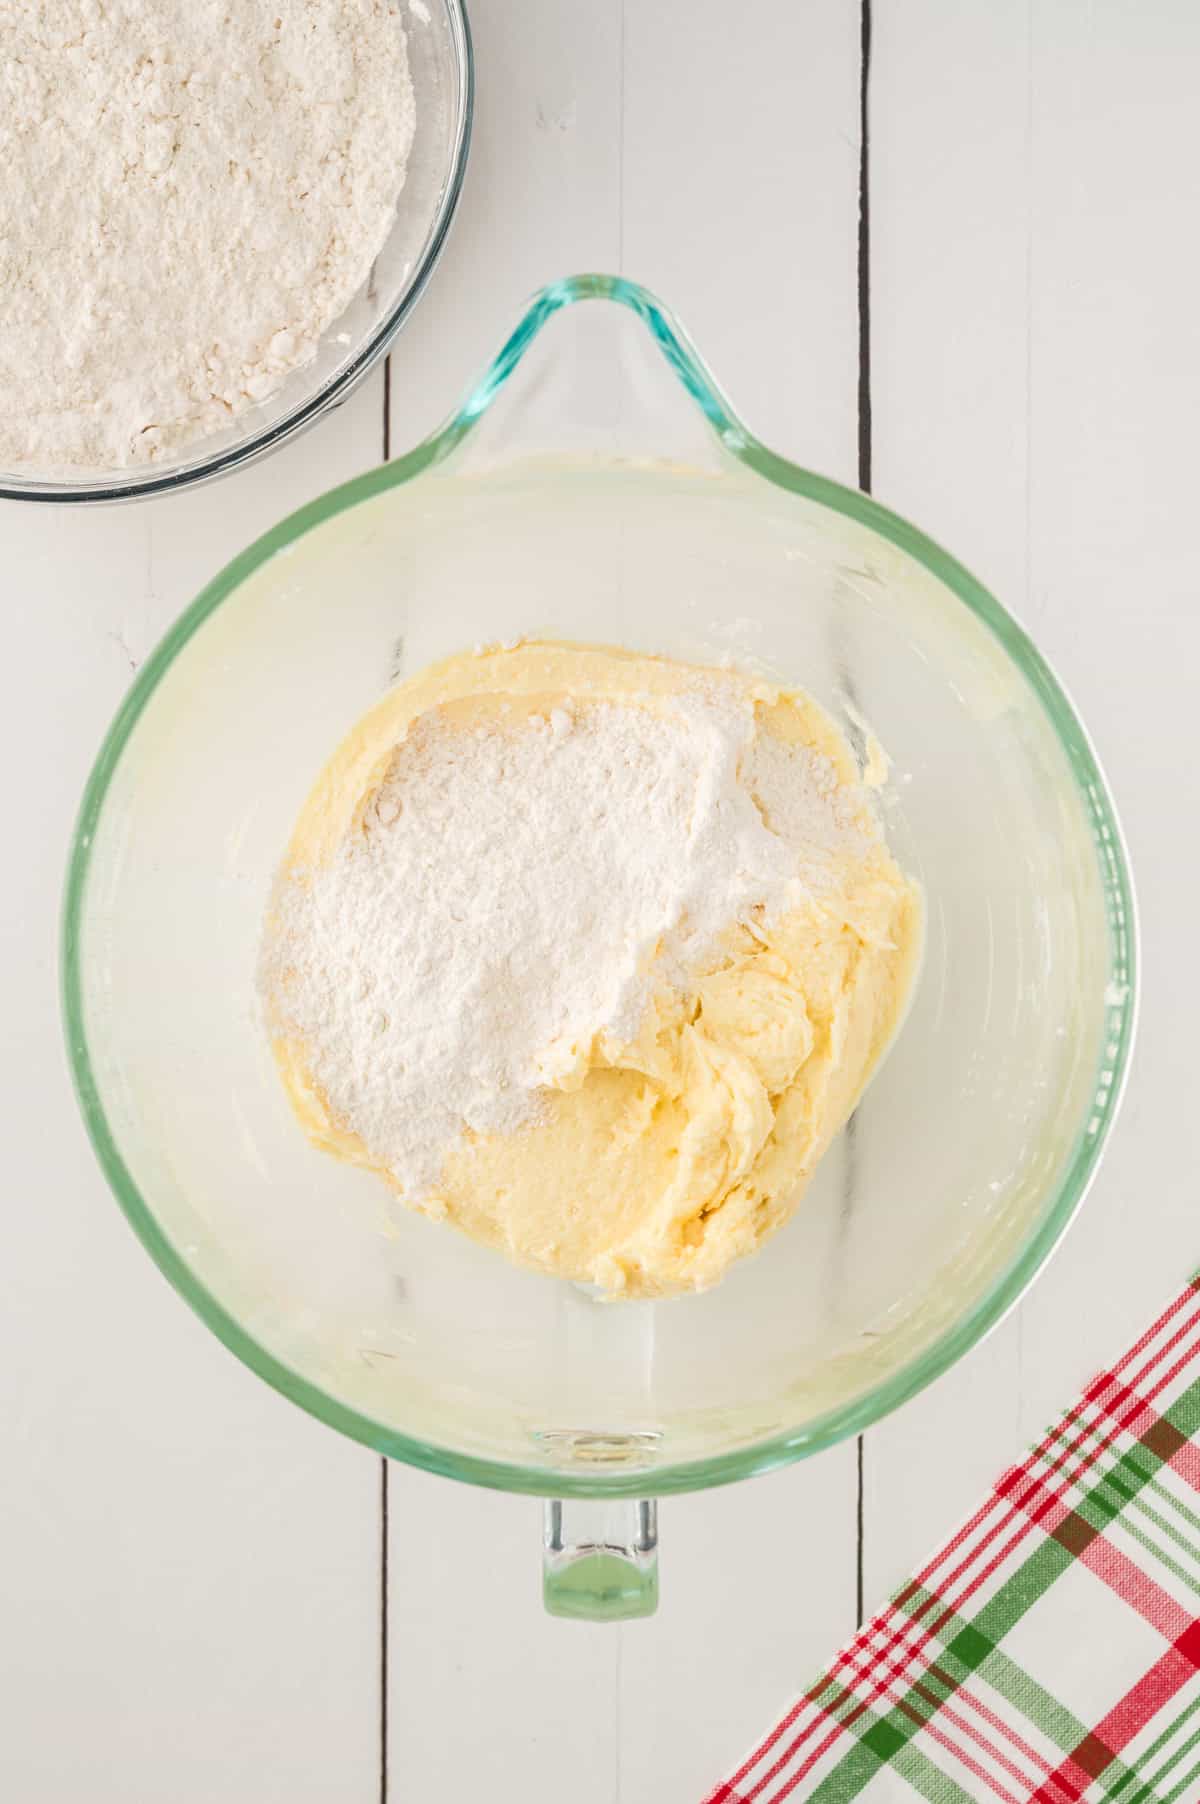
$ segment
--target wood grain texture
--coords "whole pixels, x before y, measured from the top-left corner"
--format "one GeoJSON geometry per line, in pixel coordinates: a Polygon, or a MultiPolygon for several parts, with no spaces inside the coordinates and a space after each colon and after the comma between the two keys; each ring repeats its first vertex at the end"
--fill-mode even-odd
{"type": "Polygon", "coordinates": [[[378,380],[313,435],[237,480],[130,509],[69,511],[2,506],[7,625],[0,727],[11,848],[0,896],[5,1005],[0,1032],[0,1077],[8,1119],[6,1245],[0,1314],[0,1417],[5,1429],[5,1481],[0,1494],[0,1796],[41,1804],[85,1796],[94,1804],[209,1804],[217,1796],[283,1800],[373,1797],[376,1777],[377,1462],[304,1417],[237,1364],[170,1291],[126,1226],[87,1147],[65,1072],[57,1010],[57,921],[69,830],[90,762],[135,666],[204,579],[268,523],[327,484],[376,460],[382,389],[378,380]]]}
{"type": "MultiPolygon", "coordinates": [[[[480,85],[477,138],[461,215],[438,282],[392,357],[393,452],[441,418],[492,352],[534,286],[583,268],[618,270],[650,285],[677,311],[750,423],[780,449],[852,482],[855,469],[858,17],[839,0],[761,11],[751,34],[717,0],[667,0],[652,7],[549,0],[525,7],[520,34],[501,0],[478,0],[472,9],[480,85]]],[[[663,1600],[655,1620],[616,1627],[553,1622],[541,1613],[539,1507],[531,1501],[470,1492],[396,1468],[391,1472],[389,1767],[393,1797],[517,1790],[533,1804],[570,1794],[578,1803],[699,1796],[855,1621],[855,1450],[846,1446],[808,1467],[661,1507],[663,1600]],[[472,1697],[469,1719],[447,1732],[449,1696],[472,1697]]]]}
{"type": "Polygon", "coordinates": [[[878,1602],[1102,1363],[1117,1355],[1200,1260],[1195,1181],[1200,1125],[1191,1098],[1191,1021],[1200,980],[1193,899],[1200,863],[1189,823],[1197,800],[1191,698],[1200,634],[1194,549],[1192,420],[1200,400],[1200,365],[1191,306],[1198,272],[1195,234],[1181,227],[1200,203],[1200,134],[1194,101],[1200,14],[1180,2],[1133,13],[1111,0],[1037,0],[1026,10],[957,7],[948,0],[906,0],[879,10],[873,124],[876,474],[878,492],[959,552],[1027,624],[1056,666],[1092,731],[1124,821],[1140,895],[1143,959],[1141,1032],[1123,1113],[1081,1216],[1024,1305],[991,1339],[925,1395],[868,1437],[868,1600],[878,1602]]]}
{"type": "MultiPolygon", "coordinates": [[[[1145,973],[1141,1039],[1124,1113],[1082,1218],[1022,1309],[955,1371],[867,1437],[864,1601],[877,1604],[1100,1362],[1120,1348],[1200,1256],[1189,1044],[1200,970],[1193,923],[1193,671],[1200,649],[1190,425],[1200,399],[1195,320],[1200,13],[1186,1],[1032,0],[1024,7],[876,0],[870,118],[873,473],[875,492],[955,549],[1032,628],[1077,699],[1110,774],[1140,879],[1145,973]]],[[[57,906],[71,818],[92,754],[136,663],[203,580],[279,515],[379,456],[383,412],[381,379],[280,457],[213,488],[128,510],[0,510],[8,627],[0,741],[13,774],[36,762],[36,782],[10,781],[13,855],[0,896],[6,1003],[0,1057],[9,1126],[9,1237],[0,1314],[0,1408],[9,1456],[0,1507],[0,1795],[29,1800],[376,1799],[380,1793],[380,1465],[289,1408],[229,1358],[169,1292],[125,1227],[85,1146],[63,1070],[55,999],[57,906]]],[[[850,481],[857,467],[858,5],[836,0],[755,9],[751,23],[718,1],[473,0],[480,87],[476,137],[459,219],[440,269],[391,356],[391,450],[401,452],[446,414],[537,285],[575,269],[619,269],[661,290],[752,425],[783,452],[850,481]]],[[[592,1804],[699,1797],[854,1625],[856,1459],[849,1447],[763,1481],[664,1504],[661,1614],[619,1629],[550,1622],[540,1611],[538,1506],[390,1469],[387,1733],[391,1799],[489,1794],[592,1804]]]]}

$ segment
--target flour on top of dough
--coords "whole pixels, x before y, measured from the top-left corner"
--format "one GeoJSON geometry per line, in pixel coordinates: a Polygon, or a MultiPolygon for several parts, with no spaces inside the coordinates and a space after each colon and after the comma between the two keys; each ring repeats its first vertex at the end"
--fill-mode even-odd
{"type": "Polygon", "coordinates": [[[290,372],[312,358],[322,335],[363,285],[394,218],[416,122],[399,0],[53,0],[11,0],[0,8],[0,329],[0,468],[112,467],[151,460],[230,424],[232,417],[276,391],[290,372]]]}
{"type": "Polygon", "coordinates": [[[893,1038],[913,985],[921,948],[921,895],[892,859],[851,747],[814,699],[761,679],[605,646],[534,640],[445,659],[390,689],[351,729],[321,771],[295,823],[266,922],[261,973],[277,1068],[298,1121],[315,1147],[380,1174],[407,1204],[538,1272],[595,1284],[608,1296],[667,1296],[706,1289],[783,1227],[893,1038]]]}
{"type": "Polygon", "coordinates": [[[278,885],[263,970],[276,1030],[303,1045],[307,1072],[332,1114],[415,1202],[435,1191],[448,1152],[465,1135],[507,1134],[536,1122],[546,1087],[570,1089],[597,1053],[617,1064],[657,994],[686,988],[734,924],[782,914],[821,890],[831,858],[865,850],[853,806],[828,760],[804,744],[763,743],[752,705],[714,674],[709,693],[682,694],[654,708],[631,701],[580,701],[519,717],[502,701],[457,719],[453,709],[422,714],[396,748],[356,825],[322,868],[291,870],[278,885]]]}

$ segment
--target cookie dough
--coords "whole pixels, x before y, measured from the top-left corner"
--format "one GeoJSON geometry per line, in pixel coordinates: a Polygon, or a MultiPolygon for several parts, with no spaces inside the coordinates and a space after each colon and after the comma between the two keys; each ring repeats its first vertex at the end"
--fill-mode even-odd
{"type": "MultiPolygon", "coordinates": [[[[840,830],[821,851],[818,878],[796,884],[787,909],[730,921],[685,981],[653,983],[640,1019],[623,1033],[602,1030],[544,1050],[535,1120],[510,1132],[464,1132],[448,1149],[439,1176],[424,1195],[406,1195],[395,1174],[335,1108],[313,1073],[312,1047],[289,1020],[278,954],[266,990],[276,1061],[296,1115],[314,1146],[377,1172],[410,1205],[539,1272],[594,1284],[610,1296],[659,1297],[708,1288],[788,1221],[822,1155],[851,1112],[903,1015],[922,943],[919,891],[887,851],[874,803],[844,738],[811,698],[753,678],[599,647],[531,643],[453,658],[394,688],[352,731],[319,778],[296,824],[279,882],[303,884],[330,865],[364,825],[401,744],[433,717],[465,735],[501,713],[513,729],[608,703],[668,711],[688,692],[718,688],[749,715],[755,757],[741,760],[747,786],[778,748],[807,748],[829,789],[840,830]]],[[[756,806],[770,829],[769,806],[756,791],[756,806]]]]}

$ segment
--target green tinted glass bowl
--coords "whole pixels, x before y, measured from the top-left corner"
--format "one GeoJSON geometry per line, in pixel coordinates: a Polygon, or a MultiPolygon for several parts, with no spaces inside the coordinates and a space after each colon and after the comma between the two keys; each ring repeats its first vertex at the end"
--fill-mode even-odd
{"type": "Polygon", "coordinates": [[[317,1417],[388,1456],[489,1487],[608,1502],[722,1484],[812,1453],[867,1426],[935,1378],[997,1322],[1045,1260],[1083,1196],[1116,1109],[1134,1024],[1135,920],[1116,816],[1088,739],[1057,680],[1018,624],[954,559],[881,505],[776,456],[739,422],[675,320],[648,292],[620,279],[587,275],[546,288],[445,428],[405,456],[333,491],[265,534],[208,584],[142,669],[104,743],[83,799],[66,888],[63,964],[66,1038],[87,1129],[118,1200],[158,1265],[214,1332],[254,1371],[317,1417]],[[576,1288],[526,1273],[425,1219],[390,1210],[378,1183],[310,1150],[289,1115],[257,1016],[252,969],[270,877],[312,778],[346,728],[396,679],[446,653],[525,634],[611,642],[703,660],[728,656],[807,688],[856,738],[866,718],[894,761],[883,803],[891,846],[927,892],[927,952],[914,1003],[895,1047],[788,1228],[712,1293],[665,1303],[600,1304],[576,1288]]]}

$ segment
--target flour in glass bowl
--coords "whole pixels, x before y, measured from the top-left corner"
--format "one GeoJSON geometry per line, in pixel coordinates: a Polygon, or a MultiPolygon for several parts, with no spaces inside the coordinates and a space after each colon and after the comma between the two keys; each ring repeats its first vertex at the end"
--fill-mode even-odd
{"type": "Polygon", "coordinates": [[[320,339],[365,282],[394,218],[415,130],[414,100],[399,0],[0,0],[0,469],[105,468],[150,462],[228,426],[235,416],[271,395],[315,353],[320,339]]]}

